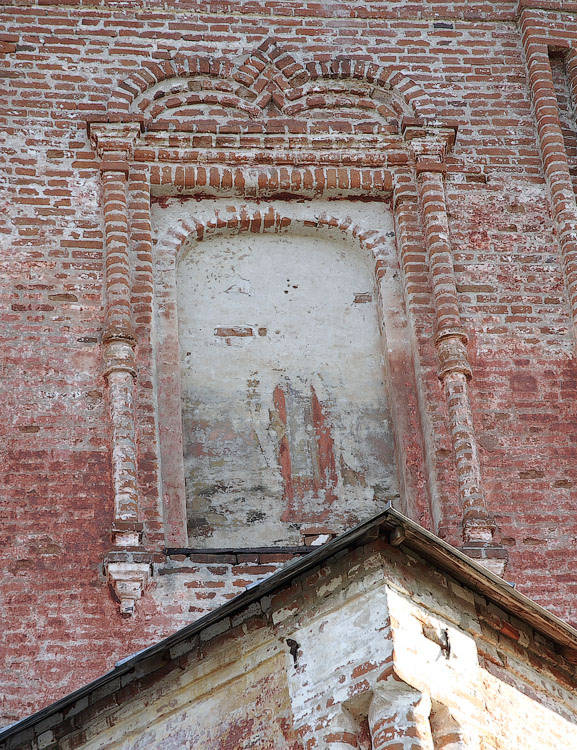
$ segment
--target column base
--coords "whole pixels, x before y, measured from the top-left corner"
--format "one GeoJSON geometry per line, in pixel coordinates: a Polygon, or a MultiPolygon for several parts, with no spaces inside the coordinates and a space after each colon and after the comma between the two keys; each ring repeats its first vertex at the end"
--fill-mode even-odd
{"type": "Polygon", "coordinates": [[[491,572],[500,577],[503,577],[508,561],[508,551],[501,545],[487,544],[470,542],[460,547],[461,551],[491,572]]]}
{"type": "Polygon", "coordinates": [[[115,521],[111,530],[113,546],[117,548],[138,548],[141,546],[143,533],[143,523],[115,521]]]}

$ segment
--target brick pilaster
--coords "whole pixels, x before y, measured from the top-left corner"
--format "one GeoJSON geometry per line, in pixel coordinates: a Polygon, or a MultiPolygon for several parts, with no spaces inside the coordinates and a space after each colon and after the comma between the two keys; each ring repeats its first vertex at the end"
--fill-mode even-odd
{"type": "Polygon", "coordinates": [[[103,341],[104,375],[109,389],[109,404],[113,438],[112,459],[115,508],[115,542],[119,545],[133,546],[134,538],[126,524],[138,523],[138,499],[134,413],[134,379],[136,375],[134,356],[135,341],[132,329],[130,306],[130,291],[131,285],[128,246],[128,230],[126,172],[119,169],[119,162],[102,160],[103,203],[106,246],[105,277],[105,330],[103,341]]]}
{"type": "MultiPolygon", "coordinates": [[[[396,241],[402,275],[403,292],[411,325],[411,347],[417,359],[421,356],[419,342],[426,339],[426,328],[429,312],[425,300],[428,294],[427,259],[418,213],[418,201],[414,176],[409,168],[402,168],[395,171],[393,199],[393,210],[396,241]]],[[[423,423],[424,433],[431,436],[433,444],[426,440],[422,441],[425,455],[424,465],[427,473],[428,505],[433,523],[433,528],[437,533],[442,516],[440,511],[444,506],[439,486],[438,469],[435,457],[441,447],[441,438],[434,428],[433,421],[427,408],[426,386],[422,377],[423,366],[416,366],[417,377],[422,381],[415,389],[418,401],[420,416],[423,423]]]]}
{"type": "MultiPolygon", "coordinates": [[[[544,43],[541,35],[533,32],[531,19],[522,14],[521,21],[522,38],[537,129],[538,138],[544,173],[550,196],[553,219],[556,226],[558,242],[561,250],[565,285],[569,301],[574,337],[577,333],[577,206],[562,132],[547,45],[544,43]]],[[[574,53],[568,52],[567,69],[573,96],[576,90],[575,78],[576,68],[574,53]]]]}
{"type": "MultiPolygon", "coordinates": [[[[91,134],[101,158],[101,170],[105,240],[105,314],[103,344],[103,373],[108,389],[108,398],[112,437],[112,466],[114,501],[113,542],[116,550],[137,550],[141,543],[141,526],[139,518],[134,382],[136,377],[135,354],[135,340],[132,324],[131,301],[131,268],[129,248],[128,187],[129,160],[134,139],[138,132],[138,126],[119,124],[115,125],[95,125],[91,127],[91,134]]],[[[129,552],[122,560],[116,555],[113,562],[107,561],[106,568],[108,577],[120,601],[120,609],[123,614],[132,614],[135,602],[141,595],[148,580],[150,565],[145,562],[135,562],[129,552]]]]}
{"type": "Polygon", "coordinates": [[[468,338],[461,320],[449,230],[443,176],[445,170],[444,159],[447,140],[446,134],[414,134],[406,134],[411,140],[411,148],[416,163],[417,188],[429,265],[435,312],[435,343],[439,366],[438,374],[443,386],[448,410],[450,435],[454,454],[462,514],[462,531],[465,544],[491,544],[495,530],[495,522],[488,512],[483,491],[480,463],[468,389],[468,382],[472,375],[466,347],[468,338]]]}

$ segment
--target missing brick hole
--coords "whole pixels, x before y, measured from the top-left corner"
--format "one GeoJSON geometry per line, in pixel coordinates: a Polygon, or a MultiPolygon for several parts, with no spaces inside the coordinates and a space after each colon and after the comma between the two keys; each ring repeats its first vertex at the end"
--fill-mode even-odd
{"type": "Polygon", "coordinates": [[[551,58],[564,58],[567,54],[569,47],[562,45],[548,45],[548,56],[551,58]]]}
{"type": "Polygon", "coordinates": [[[300,646],[294,639],[289,638],[285,639],[290,651],[290,653],[293,659],[293,662],[295,669],[298,665],[298,653],[300,646]]]}

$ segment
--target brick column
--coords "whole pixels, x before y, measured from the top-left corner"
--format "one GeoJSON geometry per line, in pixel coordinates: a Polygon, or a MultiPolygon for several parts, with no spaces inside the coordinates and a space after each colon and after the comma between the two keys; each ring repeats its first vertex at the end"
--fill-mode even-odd
{"type": "Polygon", "coordinates": [[[368,718],[373,750],[433,750],[433,745],[429,720],[431,702],[429,697],[416,690],[409,685],[390,677],[374,694],[369,709],[368,718]]]}
{"type": "Polygon", "coordinates": [[[150,563],[135,561],[132,554],[117,554],[139,548],[141,541],[141,526],[138,515],[138,489],[134,407],[135,349],[130,300],[131,296],[131,272],[129,250],[129,231],[127,183],[133,141],[138,133],[138,126],[120,124],[92,125],[91,133],[102,161],[101,170],[105,239],[105,266],[104,289],[105,308],[103,345],[103,375],[108,388],[108,399],[112,438],[112,480],[114,496],[114,515],[112,533],[115,554],[105,562],[108,578],[120,601],[120,609],[123,614],[132,614],[135,602],[140,597],[147,582],[150,569],[150,563]]]}
{"type": "MultiPolygon", "coordinates": [[[[531,22],[523,13],[521,19],[522,36],[531,94],[536,122],[539,145],[547,185],[549,190],[552,212],[562,256],[565,286],[568,294],[574,337],[577,337],[577,206],[570,173],[560,121],[547,46],[532,35],[531,22]]],[[[577,90],[575,80],[576,70],[575,53],[571,51],[568,55],[567,64],[567,71],[574,99],[577,90]]]]}
{"type": "Polygon", "coordinates": [[[461,320],[453,262],[453,253],[450,239],[443,179],[445,168],[444,159],[448,138],[446,133],[429,135],[419,131],[405,133],[411,142],[411,149],[416,162],[417,188],[429,265],[435,311],[435,343],[439,365],[439,375],[445,395],[449,419],[449,428],[455,460],[462,516],[462,530],[466,551],[475,555],[475,548],[491,545],[495,529],[495,522],[488,512],[483,491],[479,457],[468,390],[468,382],[472,374],[466,347],[468,338],[461,320]]]}
{"type": "Polygon", "coordinates": [[[337,705],[335,713],[331,719],[328,728],[324,733],[323,737],[326,747],[332,750],[358,750],[359,746],[358,737],[359,728],[354,718],[348,710],[343,705],[337,705]]]}
{"type": "Polygon", "coordinates": [[[102,164],[103,202],[106,249],[105,272],[105,329],[103,340],[104,376],[108,386],[110,415],[112,428],[112,455],[114,502],[114,535],[116,544],[120,546],[134,546],[138,541],[134,533],[138,519],[138,499],[134,413],[134,380],[136,376],[134,354],[135,341],[132,329],[130,306],[130,268],[128,250],[127,181],[128,164],[110,160],[109,154],[105,154],[102,164]]]}

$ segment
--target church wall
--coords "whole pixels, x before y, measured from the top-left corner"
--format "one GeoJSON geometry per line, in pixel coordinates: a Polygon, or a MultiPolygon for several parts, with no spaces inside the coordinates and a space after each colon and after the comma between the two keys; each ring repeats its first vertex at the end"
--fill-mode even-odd
{"type": "MultiPolygon", "coordinates": [[[[155,354],[146,339],[155,312],[144,260],[136,264],[134,291],[138,365],[136,412],[140,497],[146,535],[155,554],[151,586],[130,621],[121,617],[103,570],[113,515],[109,421],[102,368],[104,231],[99,161],[87,134],[86,120],[104,118],[108,100],[121,81],[148,62],[201,53],[239,58],[271,35],[296,58],[326,60],[342,55],[399,67],[427,93],[439,118],[459,120],[457,142],[448,157],[445,184],[459,300],[473,373],[469,388],[487,502],[509,555],[506,579],[562,617],[574,619],[575,582],[576,388],[571,319],[532,110],[516,2],[452,3],[302,3],[206,2],[126,4],[114,0],[103,6],[82,3],[4,4],[0,12],[0,64],[8,86],[0,112],[2,173],[0,222],[3,371],[1,382],[3,491],[0,595],[4,619],[0,714],[6,724],[50,702],[109,669],[115,661],[146,646],[221,603],[286,560],[287,554],[166,555],[160,456],[162,407],[156,396],[155,354]]],[[[414,467],[414,483],[403,501],[413,517],[429,526],[434,516],[439,533],[459,545],[457,477],[433,342],[433,307],[428,270],[414,261],[414,286],[405,297],[411,347],[399,346],[400,324],[387,388],[393,423],[407,422],[395,445],[398,490],[407,485],[402,466],[414,467]],[[412,402],[403,389],[407,350],[416,361],[412,402]],[[409,403],[408,415],[399,412],[399,403],[409,403]]],[[[536,12],[540,23],[575,43],[577,26],[570,13],[536,12]]],[[[487,691],[504,691],[487,676],[487,691]]],[[[212,198],[223,191],[212,185],[212,198]]]]}
{"type": "Polygon", "coordinates": [[[577,701],[575,697],[575,669],[546,638],[415,556],[378,541],[336,557],[292,581],[290,586],[171,648],[170,654],[158,654],[82,703],[45,722],[36,743],[14,747],[101,748],[108,747],[279,748],[349,748],[416,747],[428,750],[451,747],[472,750],[572,747],[577,736],[577,701]]]}

